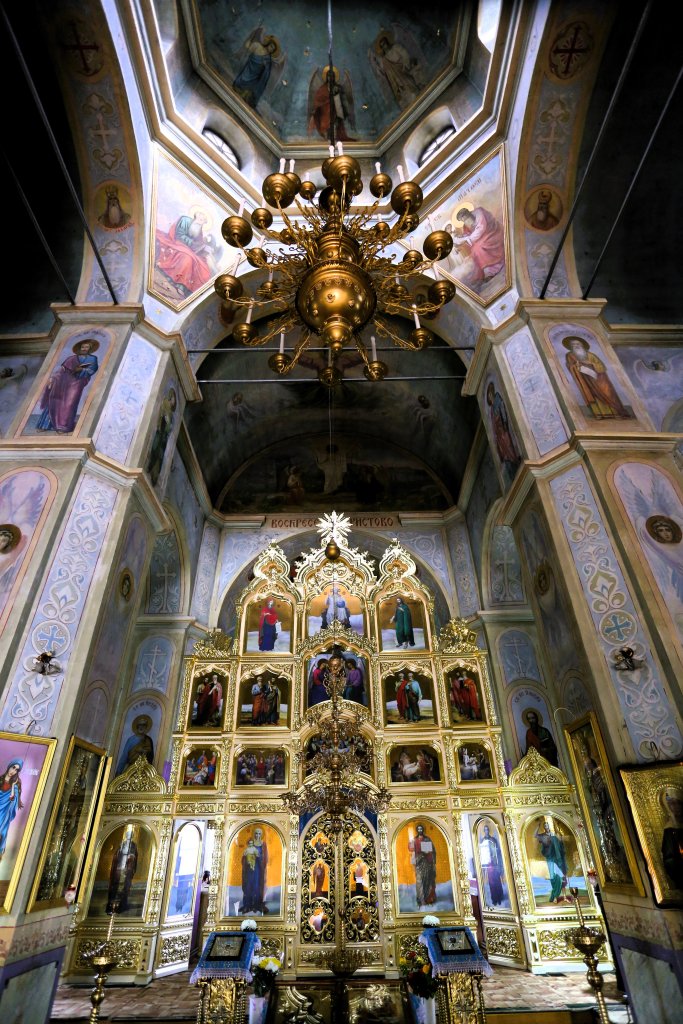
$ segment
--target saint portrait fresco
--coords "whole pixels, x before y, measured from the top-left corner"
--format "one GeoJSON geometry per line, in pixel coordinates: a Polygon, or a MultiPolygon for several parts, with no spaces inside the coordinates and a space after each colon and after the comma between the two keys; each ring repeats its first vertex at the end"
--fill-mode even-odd
{"type": "Polygon", "coordinates": [[[385,706],[385,721],[387,725],[413,725],[418,723],[433,724],[435,720],[432,681],[424,672],[405,668],[389,675],[383,681],[383,687],[385,706]]]}
{"type": "Polygon", "coordinates": [[[129,918],[142,918],[154,852],[154,842],[152,834],[146,826],[138,823],[126,823],[115,828],[105,839],[100,848],[88,912],[89,917],[103,916],[112,913],[129,918]]]}
{"type": "Polygon", "coordinates": [[[339,142],[354,141],[353,137],[348,134],[348,129],[355,130],[355,110],[351,77],[347,69],[341,76],[337,67],[326,66],[322,69],[316,68],[310,78],[308,110],[309,117],[308,130],[309,135],[318,135],[325,139],[329,139],[332,121],[334,125],[334,136],[339,142]]]}
{"type": "Polygon", "coordinates": [[[441,769],[439,755],[435,748],[429,745],[403,745],[392,748],[389,755],[390,777],[392,783],[428,783],[441,781],[441,769]]]}
{"type": "Polygon", "coordinates": [[[5,475],[0,481],[0,627],[11,609],[11,596],[18,585],[25,567],[32,542],[40,527],[41,522],[51,503],[57,485],[46,473],[31,469],[25,469],[5,475]]]}
{"type": "Polygon", "coordinates": [[[260,822],[243,826],[232,839],[228,853],[227,894],[224,912],[226,917],[240,917],[265,914],[274,915],[281,914],[283,851],[282,839],[276,829],[265,823],[260,822]]]}
{"type": "Polygon", "coordinates": [[[178,402],[176,388],[173,386],[169,386],[159,408],[156,430],[152,441],[146,466],[152,485],[156,486],[159,480],[164,462],[164,458],[169,439],[172,433],[176,418],[176,411],[178,402]]]}
{"type": "Polygon", "coordinates": [[[155,190],[153,206],[152,239],[153,258],[150,263],[149,286],[152,293],[176,310],[183,308],[196,293],[211,286],[216,275],[223,269],[228,250],[221,236],[220,227],[227,211],[220,207],[199,182],[192,178],[172,158],[159,156],[155,174],[155,190]]]}
{"type": "Polygon", "coordinates": [[[427,647],[424,606],[421,600],[398,595],[381,601],[379,605],[378,614],[382,650],[387,651],[403,649],[423,650],[427,647]]]}
{"type": "Polygon", "coordinates": [[[456,666],[448,671],[446,678],[451,720],[453,724],[458,725],[484,722],[485,720],[479,675],[471,666],[456,666]]]}
{"type": "Polygon", "coordinates": [[[234,763],[234,785],[239,786],[266,785],[285,785],[287,778],[287,753],[281,748],[271,747],[259,748],[245,748],[237,754],[234,763]]]}
{"type": "Polygon", "coordinates": [[[110,338],[101,331],[66,339],[52,364],[37,405],[33,408],[23,429],[23,435],[46,434],[73,434],[86,403],[92,395],[95,381],[102,368],[110,349],[110,338]]]}
{"type": "Polygon", "coordinates": [[[330,676],[330,660],[336,656],[341,658],[343,663],[344,683],[342,694],[343,699],[367,706],[369,705],[368,667],[366,659],[352,650],[334,650],[327,652],[323,652],[315,656],[308,662],[306,677],[305,707],[309,708],[329,699],[327,686],[330,676]]]}
{"type": "Polygon", "coordinates": [[[320,594],[312,599],[308,607],[308,635],[313,637],[318,631],[331,627],[335,621],[363,636],[365,630],[363,608],[360,598],[352,595],[346,587],[338,583],[333,583],[320,594]]]}
{"type": "Polygon", "coordinates": [[[119,749],[114,762],[114,771],[116,776],[121,775],[142,756],[150,764],[154,764],[155,754],[163,713],[160,703],[152,698],[142,698],[129,707],[126,713],[119,749]]]}
{"type": "Polygon", "coordinates": [[[504,170],[501,150],[478,167],[456,191],[454,206],[449,199],[450,212],[441,214],[448,222],[443,226],[453,237],[453,249],[449,257],[440,264],[452,280],[482,305],[487,305],[509,286],[507,225],[504,195],[504,170]]]}
{"type": "Polygon", "coordinates": [[[251,107],[256,109],[261,99],[267,99],[280,82],[284,73],[288,55],[283,54],[279,41],[274,35],[268,34],[261,22],[249,35],[243,45],[244,62],[233,82],[234,91],[251,107]]]}
{"type": "Polygon", "coordinates": [[[193,681],[190,706],[189,729],[206,729],[219,730],[223,728],[227,679],[225,673],[215,669],[210,669],[199,673],[193,681]]]}
{"type": "Polygon", "coordinates": [[[489,781],[493,779],[492,759],[490,750],[482,743],[469,741],[460,745],[457,750],[457,759],[459,780],[461,783],[489,781]]]}
{"type": "Polygon", "coordinates": [[[525,755],[532,746],[553,766],[558,767],[558,753],[556,744],[551,732],[543,723],[542,714],[534,707],[529,707],[521,711],[521,719],[526,727],[524,753],[525,755]]]}
{"type": "Polygon", "coordinates": [[[484,390],[491,439],[497,455],[500,471],[506,488],[511,484],[522,462],[522,457],[520,453],[520,446],[509,417],[506,401],[501,392],[501,386],[495,377],[490,377],[486,382],[484,390]]]}
{"type": "Polygon", "coordinates": [[[552,327],[549,332],[550,341],[571,390],[586,418],[599,420],[630,419],[634,417],[632,409],[627,405],[613,368],[609,365],[598,339],[592,332],[575,325],[564,324],[552,327]]]}
{"type": "Polygon", "coordinates": [[[290,681],[268,669],[252,671],[242,679],[239,689],[238,718],[237,723],[239,728],[250,727],[280,727],[288,725],[291,687],[290,681]]]}
{"type": "Polygon", "coordinates": [[[424,818],[414,818],[402,825],[395,836],[394,859],[399,913],[431,913],[451,911],[455,909],[449,845],[442,831],[434,822],[424,818]]]}
{"type": "Polygon", "coordinates": [[[269,595],[250,603],[247,609],[246,616],[247,621],[245,639],[245,652],[250,653],[287,653],[291,652],[293,616],[292,602],[282,598],[269,595]]]}
{"type": "Polygon", "coordinates": [[[525,829],[525,849],[534,900],[537,908],[565,905],[572,900],[569,890],[572,886],[577,888],[580,902],[587,904],[589,900],[587,885],[575,836],[567,824],[555,815],[540,815],[529,822],[525,829]]]}
{"type": "Polygon", "coordinates": [[[484,818],[476,827],[476,847],[478,863],[480,868],[482,905],[484,910],[498,911],[512,909],[503,851],[504,840],[496,823],[491,818],[484,818]]]}
{"type": "Polygon", "coordinates": [[[216,788],[218,771],[220,759],[220,755],[214,747],[195,746],[183,758],[181,770],[180,785],[184,787],[192,787],[199,786],[207,788],[216,788]]]}

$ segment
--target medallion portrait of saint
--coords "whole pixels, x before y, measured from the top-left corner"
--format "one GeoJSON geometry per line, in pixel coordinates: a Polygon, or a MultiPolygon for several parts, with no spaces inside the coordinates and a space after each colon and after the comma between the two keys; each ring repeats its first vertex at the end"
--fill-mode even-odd
{"type": "Polygon", "coordinates": [[[433,702],[432,681],[426,674],[406,667],[386,677],[383,683],[385,706],[385,720],[387,725],[398,725],[433,724],[435,719],[433,702]]]}
{"type": "Polygon", "coordinates": [[[379,603],[378,616],[382,650],[387,651],[403,649],[424,650],[427,645],[427,636],[424,605],[422,601],[408,596],[397,595],[383,600],[379,603]]]}
{"type": "Polygon", "coordinates": [[[281,912],[283,849],[282,839],[276,829],[263,822],[243,826],[234,837],[230,845],[228,856],[227,894],[225,912],[226,917],[238,917],[269,914],[278,916],[281,912]]]}
{"type": "Polygon", "coordinates": [[[290,681],[265,668],[263,671],[255,670],[245,676],[240,684],[239,695],[238,727],[242,728],[247,727],[280,727],[288,725],[290,697],[290,681]]]}
{"type": "Polygon", "coordinates": [[[245,640],[245,652],[250,653],[289,653],[291,648],[293,617],[293,610],[291,602],[285,599],[268,594],[251,602],[247,609],[246,616],[247,622],[245,640]]]}
{"type": "Polygon", "coordinates": [[[455,909],[449,844],[443,832],[434,822],[423,818],[414,818],[402,825],[397,832],[394,845],[395,873],[400,913],[428,913],[445,912],[455,909]]]}
{"type": "Polygon", "coordinates": [[[215,669],[200,673],[195,677],[191,695],[189,729],[221,729],[223,725],[227,679],[225,673],[215,669]]]}

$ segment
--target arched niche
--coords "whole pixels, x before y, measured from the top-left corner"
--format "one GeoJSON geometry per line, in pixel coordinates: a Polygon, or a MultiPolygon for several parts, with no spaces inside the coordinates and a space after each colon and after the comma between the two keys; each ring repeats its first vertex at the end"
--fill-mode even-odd
{"type": "Polygon", "coordinates": [[[181,824],[175,833],[171,847],[167,873],[166,890],[162,920],[168,923],[191,919],[193,914],[197,895],[203,836],[202,829],[199,823],[186,822],[181,824]]]}
{"type": "Polygon", "coordinates": [[[151,888],[149,882],[154,868],[156,841],[151,828],[134,818],[123,824],[118,824],[106,831],[99,842],[95,857],[95,868],[88,897],[87,918],[107,917],[117,905],[116,917],[123,920],[145,920],[151,888]]]}

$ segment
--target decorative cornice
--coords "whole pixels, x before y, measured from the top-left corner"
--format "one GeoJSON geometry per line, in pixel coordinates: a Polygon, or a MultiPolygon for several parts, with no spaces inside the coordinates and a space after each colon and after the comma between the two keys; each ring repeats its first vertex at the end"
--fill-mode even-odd
{"type": "Polygon", "coordinates": [[[608,300],[599,298],[586,300],[577,298],[539,299],[524,298],[519,301],[516,312],[521,319],[528,323],[533,320],[554,321],[601,320],[603,326],[608,327],[603,315],[608,300]]]}
{"type": "Polygon", "coordinates": [[[144,307],[136,303],[122,303],[118,304],[102,303],[80,304],[76,305],[53,303],[51,308],[56,318],[63,324],[76,324],[94,322],[101,322],[105,324],[128,324],[134,326],[140,323],[144,316],[144,307]]]}
{"type": "Polygon", "coordinates": [[[176,331],[168,333],[158,326],[148,320],[143,320],[137,327],[137,332],[148,341],[163,351],[170,352],[182,387],[188,401],[195,401],[200,400],[202,396],[189,360],[182,334],[176,331]]]}
{"type": "Polygon", "coordinates": [[[142,754],[137,760],[111,782],[107,791],[107,798],[120,793],[125,795],[142,793],[149,794],[168,795],[169,788],[164,780],[142,754]]]}

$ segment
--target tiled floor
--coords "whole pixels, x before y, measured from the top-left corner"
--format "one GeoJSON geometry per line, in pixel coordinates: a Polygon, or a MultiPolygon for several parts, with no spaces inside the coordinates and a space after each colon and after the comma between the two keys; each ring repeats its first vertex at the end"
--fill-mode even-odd
{"type": "MultiPolygon", "coordinates": [[[[552,976],[539,976],[496,966],[493,976],[484,982],[486,1007],[490,1009],[527,1008],[531,1010],[573,1008],[594,1004],[593,994],[583,974],[552,976]]],[[[152,982],[145,988],[111,986],[106,989],[106,996],[101,1008],[101,1019],[110,1021],[133,1020],[165,1022],[196,1020],[198,997],[197,990],[189,985],[189,973],[185,972],[152,982]]],[[[75,1022],[87,1020],[91,1007],[88,989],[63,985],[59,988],[53,1012],[53,1020],[75,1022]]],[[[607,975],[605,990],[610,1011],[610,1020],[614,1022],[627,1022],[626,1014],[618,1003],[612,975],[607,975]]]]}

